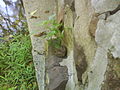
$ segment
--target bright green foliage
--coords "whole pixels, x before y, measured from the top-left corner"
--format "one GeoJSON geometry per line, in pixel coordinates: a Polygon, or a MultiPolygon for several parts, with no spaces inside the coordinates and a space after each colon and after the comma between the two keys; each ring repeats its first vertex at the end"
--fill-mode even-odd
{"type": "Polygon", "coordinates": [[[31,44],[30,39],[28,35],[18,35],[13,37],[15,39],[12,39],[4,43],[0,43],[0,90],[37,90],[36,78],[35,77],[35,71],[32,60],[31,48],[31,44]]]}
{"type": "Polygon", "coordinates": [[[50,45],[51,44],[53,43],[50,41],[54,40],[57,42],[53,44],[56,48],[59,48],[61,46],[61,42],[63,38],[64,35],[63,34],[64,30],[60,30],[63,29],[63,24],[60,24],[54,19],[55,15],[52,16],[51,17],[50,15],[49,20],[43,21],[41,25],[44,26],[45,26],[46,29],[48,29],[48,31],[46,35],[45,34],[45,39],[46,37],[50,45]]]}

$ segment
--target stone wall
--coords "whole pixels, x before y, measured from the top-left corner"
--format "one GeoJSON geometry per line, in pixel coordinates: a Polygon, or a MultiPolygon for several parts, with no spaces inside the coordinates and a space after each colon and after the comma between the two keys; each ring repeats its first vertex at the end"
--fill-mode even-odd
{"type": "Polygon", "coordinates": [[[69,0],[69,4],[63,3],[65,4],[64,9],[65,13],[64,18],[64,24],[73,28],[70,35],[69,33],[68,35],[69,31],[66,31],[65,38],[66,36],[65,41],[67,42],[67,46],[72,45],[72,46],[67,48],[68,50],[68,57],[61,62],[61,65],[67,66],[68,70],[68,74],[69,76],[68,81],[66,86],[66,90],[119,90],[120,88],[120,84],[119,80],[120,76],[120,67],[118,64],[120,61],[119,56],[120,58],[120,45],[119,47],[120,37],[119,32],[120,30],[119,25],[120,27],[119,21],[120,23],[120,0],[74,0],[69,0]],[[70,4],[71,2],[74,4],[70,4]],[[72,39],[69,38],[73,37],[72,38],[72,39]]]}
{"type": "MultiPolygon", "coordinates": [[[[53,52],[54,48],[51,46],[49,46],[47,51],[44,52],[48,52],[47,56],[43,56],[43,57],[45,61],[42,60],[41,56],[38,55],[38,53],[35,55],[36,52],[33,52],[34,62],[39,61],[39,65],[35,65],[36,68],[38,73],[37,75],[38,79],[38,82],[40,86],[40,90],[120,90],[120,27],[120,0],[54,0],[44,0],[40,0],[36,1],[30,0],[29,2],[34,1],[32,2],[37,2],[38,6],[36,7],[42,7],[39,11],[40,13],[36,13],[42,17],[41,15],[46,15],[40,20],[44,20],[49,16],[40,12],[42,12],[46,10],[50,7],[50,11],[54,11],[54,9],[56,10],[57,20],[60,23],[64,23],[64,38],[62,42],[62,43],[64,47],[60,48],[58,51],[62,52],[60,53],[65,53],[66,57],[60,57],[53,52]],[[41,88],[41,84],[39,83],[45,84],[42,86],[46,88],[41,88]],[[50,2],[51,3],[46,3],[46,2],[50,2]],[[40,3],[43,2],[42,4],[40,3]]],[[[40,51],[40,52],[45,50],[41,46],[40,50],[39,48],[35,49],[36,46],[37,48],[40,44],[44,47],[44,43],[42,39],[38,37],[34,38],[32,35],[31,37],[33,45],[33,49],[40,51]]],[[[26,10],[29,28],[31,33],[34,28],[34,20],[30,20],[28,12],[29,10],[28,6],[34,4],[30,4],[24,0],[25,6],[27,7],[26,10]]],[[[53,13],[55,12],[50,12],[49,15],[53,13]]],[[[41,30],[45,30],[46,29],[40,28],[41,30]]]]}

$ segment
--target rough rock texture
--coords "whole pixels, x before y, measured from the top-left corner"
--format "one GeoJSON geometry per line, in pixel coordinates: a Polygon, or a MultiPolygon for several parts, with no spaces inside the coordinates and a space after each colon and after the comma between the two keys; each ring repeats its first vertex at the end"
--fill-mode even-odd
{"type": "MultiPolygon", "coordinates": [[[[95,39],[97,44],[97,48],[94,60],[91,66],[91,71],[93,72],[89,73],[88,78],[89,83],[88,84],[87,90],[101,90],[101,87],[103,84],[104,88],[103,90],[115,90],[120,89],[118,86],[114,86],[115,83],[119,83],[119,76],[116,77],[108,76],[113,74],[115,73],[113,71],[110,75],[109,73],[111,72],[111,67],[109,67],[109,65],[114,67],[114,63],[112,63],[111,64],[111,60],[109,62],[109,54],[107,53],[111,53],[113,57],[114,58],[119,58],[120,54],[119,56],[119,50],[120,50],[118,46],[120,38],[117,38],[120,36],[118,35],[120,30],[119,28],[120,24],[119,25],[120,19],[120,13],[118,10],[118,12],[113,15],[112,15],[108,17],[107,16],[107,20],[103,20],[105,19],[100,17],[97,25],[97,31],[96,29],[95,39]],[[118,79],[114,81],[116,81],[117,82],[112,81],[110,82],[110,79],[107,78],[111,78],[110,77],[112,78],[111,81],[113,78],[118,79]],[[106,82],[105,84],[106,86],[104,86],[104,82],[103,82],[106,78],[106,82]],[[111,85],[109,84],[108,83],[111,83],[111,85]],[[108,66],[109,68],[109,69],[107,68],[108,66]],[[113,86],[114,88],[111,87],[113,86]],[[107,85],[106,84],[107,82],[107,85]]],[[[117,65],[115,66],[119,68],[120,66],[117,65]]],[[[113,11],[114,9],[114,2],[113,4],[113,11]]],[[[112,62],[116,62],[114,59],[113,60],[115,61],[112,61],[112,62]]],[[[118,72],[120,71],[118,68],[118,72]]],[[[116,7],[118,4],[117,2],[116,7]]],[[[118,62],[116,63],[119,63],[119,60],[118,62]]],[[[109,11],[109,6],[108,9],[109,11]]],[[[116,70],[115,72],[117,72],[116,70]]]]}
{"type": "Polygon", "coordinates": [[[66,5],[65,8],[64,23],[64,27],[66,28],[64,34],[65,35],[64,40],[64,44],[66,45],[68,53],[67,51],[67,58],[63,60],[60,64],[63,66],[67,66],[68,70],[68,81],[66,87],[66,89],[64,90],[79,90],[78,82],[76,69],[75,65],[74,56],[74,47],[73,43],[74,45],[73,40],[73,33],[72,29],[73,31],[74,20],[73,15],[74,15],[70,7],[71,6],[66,5]]]}
{"type": "MultiPolygon", "coordinates": [[[[53,12],[55,8],[56,10],[56,18],[58,22],[59,23],[63,23],[64,25],[64,38],[62,42],[62,43],[65,48],[66,49],[63,49],[57,50],[63,53],[63,56],[61,57],[57,56],[54,52],[54,48],[48,47],[48,53],[46,59],[44,55],[38,55],[39,53],[43,53],[44,49],[43,46],[45,46],[44,41],[42,38],[36,38],[32,36],[31,36],[33,47],[34,53],[33,51],[33,56],[37,72],[38,83],[39,85],[40,90],[120,90],[120,0],[55,0],[55,5],[53,0],[30,0],[29,2],[24,0],[28,22],[28,23],[30,31],[31,33],[33,29],[37,30],[33,23],[40,20],[45,20],[45,19],[48,15],[42,13],[50,8],[53,12]],[[36,10],[40,4],[40,8],[39,13],[36,14],[43,18],[40,19],[30,19],[29,10],[32,11],[36,10]],[[32,6],[31,5],[36,7],[33,8],[29,8],[32,6]],[[63,57],[64,55],[67,57],[63,57]],[[36,66],[36,62],[38,62],[37,64],[36,66]],[[67,52],[63,52],[66,51],[67,49],[67,52]],[[39,1],[39,5],[38,4],[39,1]]],[[[45,30],[44,28],[40,28],[40,30],[45,30]]],[[[51,10],[49,16],[52,13],[51,10]]]]}
{"type": "Polygon", "coordinates": [[[33,59],[35,67],[37,80],[39,88],[39,90],[44,90],[45,88],[45,78],[44,80],[45,76],[45,59],[46,55],[45,54],[47,49],[45,48],[47,48],[46,41],[44,38],[38,36],[37,38],[37,34],[41,33],[42,31],[46,31],[46,29],[39,25],[38,24],[43,21],[48,19],[48,16],[50,16],[54,14],[55,12],[55,7],[54,9],[55,3],[55,1],[51,0],[23,0],[24,5],[25,9],[25,11],[27,19],[29,31],[30,32],[32,45],[33,47],[32,46],[33,59]],[[49,13],[46,13],[47,12],[49,13]]]}
{"type": "MultiPolygon", "coordinates": [[[[98,25],[96,32],[96,41],[98,46],[95,57],[92,68],[92,73],[89,74],[89,81],[91,82],[93,82],[88,84],[88,90],[101,90],[101,85],[105,83],[102,82],[105,80],[105,76],[104,76],[106,71],[109,71],[106,73],[108,74],[110,70],[105,70],[108,68],[106,67],[110,65],[114,66],[114,63],[110,63],[112,62],[116,62],[116,60],[112,61],[110,60],[109,64],[108,65],[109,58],[109,54],[107,53],[111,53],[114,59],[115,58],[119,58],[119,50],[120,50],[118,46],[119,42],[118,34],[117,36],[116,33],[119,34],[120,28],[119,30],[120,23],[119,25],[120,17],[119,19],[120,15],[120,12],[117,12],[117,13],[113,15],[108,17],[106,21],[102,19],[99,20],[98,25]]],[[[109,87],[106,89],[104,90],[116,90],[114,89],[108,89],[111,87],[109,87]]],[[[110,77],[107,74],[106,78],[106,79],[110,77]]],[[[120,66],[117,65],[115,66],[119,68],[120,66]]],[[[120,71],[118,68],[118,72],[120,71]]],[[[113,74],[115,73],[111,73],[111,75],[113,74]]],[[[115,72],[117,72],[116,70],[115,72]]],[[[113,84],[112,86],[114,86],[113,84]]],[[[118,62],[119,64],[119,61],[118,62]]],[[[119,82],[119,79],[118,80],[119,82]]]]}
{"type": "Polygon", "coordinates": [[[100,13],[110,11],[114,9],[120,4],[120,0],[91,0],[92,5],[95,10],[96,13],[100,13]]]}
{"type": "MultiPolygon", "coordinates": [[[[113,63],[116,64],[115,66],[112,62],[111,64],[111,59],[109,59],[109,52],[112,54],[113,58],[113,60],[115,60],[115,58],[119,58],[119,39],[120,41],[119,34],[119,24],[120,20],[119,15],[119,7],[117,11],[116,9],[119,4],[119,0],[118,1],[108,0],[92,0],[91,2],[88,0],[76,0],[75,3],[75,12],[77,17],[76,17],[74,25],[73,34],[74,32],[74,37],[73,41],[74,45],[74,59],[76,70],[79,87],[78,85],[79,89],[80,90],[102,90],[100,89],[107,90],[119,90],[119,73],[118,73],[120,70],[118,69],[120,66],[118,65],[119,61],[115,61],[117,63],[113,63]],[[111,77],[108,73],[112,71],[114,71],[111,75],[111,77]],[[113,13],[110,15],[106,15],[109,14],[109,11],[113,13]],[[114,69],[116,66],[117,70],[114,69]],[[114,67],[112,68],[112,70],[110,66],[114,67]],[[117,75],[113,75],[116,73],[117,73],[117,75]]],[[[70,70],[68,69],[68,72],[72,71],[70,70]]],[[[77,90],[78,88],[77,88],[73,90],[77,90]]],[[[72,83],[76,83],[75,81],[72,83]]],[[[66,89],[67,90],[67,86],[66,89]]]]}
{"type": "Polygon", "coordinates": [[[66,85],[68,80],[68,70],[66,66],[61,66],[60,63],[61,62],[63,61],[63,58],[60,58],[54,55],[51,56],[51,54],[46,60],[46,72],[47,76],[46,81],[47,79],[46,86],[46,90],[65,90],[66,85]]]}

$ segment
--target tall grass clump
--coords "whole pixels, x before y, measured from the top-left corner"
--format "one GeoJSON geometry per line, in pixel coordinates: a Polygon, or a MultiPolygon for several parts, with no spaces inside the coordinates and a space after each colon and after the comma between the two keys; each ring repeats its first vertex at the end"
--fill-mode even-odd
{"type": "Polygon", "coordinates": [[[29,36],[30,35],[21,35],[23,34],[12,36],[11,40],[10,37],[8,40],[4,40],[4,38],[0,39],[3,41],[0,44],[0,90],[38,90],[36,81],[34,65],[33,64],[31,50],[31,42],[29,36]]]}

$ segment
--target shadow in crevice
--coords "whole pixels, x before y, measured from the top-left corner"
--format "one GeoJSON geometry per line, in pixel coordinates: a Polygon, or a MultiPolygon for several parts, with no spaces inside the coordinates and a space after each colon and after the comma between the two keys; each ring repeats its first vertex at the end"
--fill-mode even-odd
{"type": "MultiPolygon", "coordinates": [[[[61,66],[60,63],[60,61],[61,63],[66,56],[67,54],[66,48],[62,46],[60,48],[56,48],[52,45],[49,45],[48,50],[48,55],[46,59],[46,82],[47,80],[46,85],[46,90],[65,90],[68,79],[68,70],[67,66],[61,66]]],[[[52,42],[53,44],[53,42],[55,43],[54,39],[52,42]]]]}
{"type": "Polygon", "coordinates": [[[76,68],[78,80],[81,85],[82,83],[82,76],[86,70],[88,65],[87,64],[86,59],[86,55],[85,57],[84,51],[82,47],[76,43],[74,43],[74,57],[76,68]]]}

